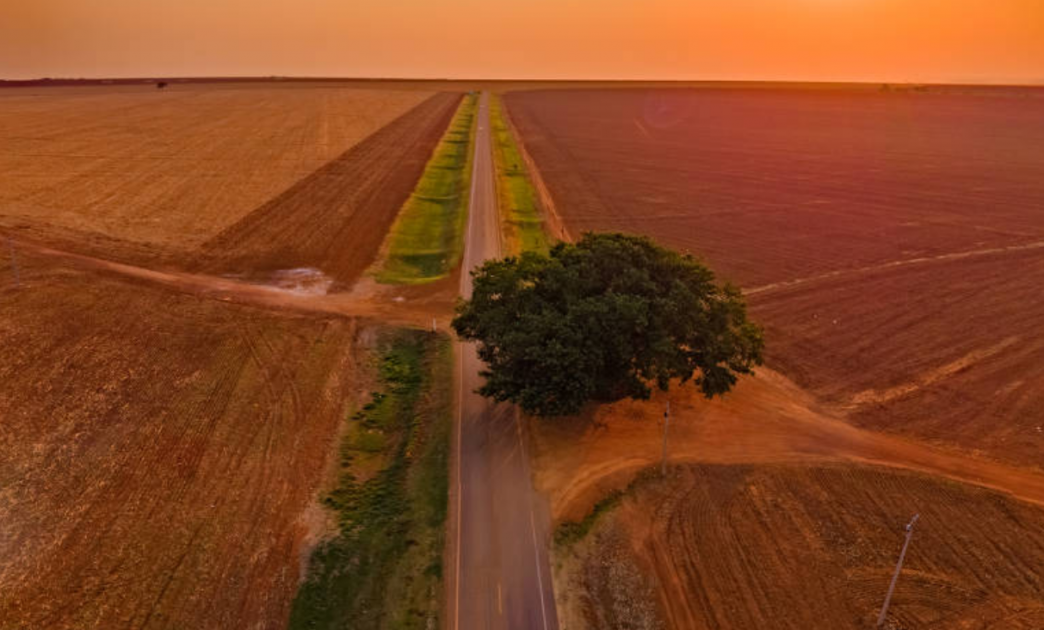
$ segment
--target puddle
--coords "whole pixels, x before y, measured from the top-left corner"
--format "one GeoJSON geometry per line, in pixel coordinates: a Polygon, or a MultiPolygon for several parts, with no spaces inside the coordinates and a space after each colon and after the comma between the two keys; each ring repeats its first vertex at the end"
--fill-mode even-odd
{"type": "Polygon", "coordinates": [[[276,289],[302,295],[326,295],[330,287],[333,283],[333,279],[327,276],[323,272],[315,268],[305,267],[275,271],[265,284],[276,289]]]}

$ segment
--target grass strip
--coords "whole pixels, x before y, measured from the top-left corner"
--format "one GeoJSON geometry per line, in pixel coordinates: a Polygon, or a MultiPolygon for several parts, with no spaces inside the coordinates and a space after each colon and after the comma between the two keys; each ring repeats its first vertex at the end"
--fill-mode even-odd
{"type": "Polygon", "coordinates": [[[501,98],[497,95],[492,95],[490,105],[490,112],[494,159],[496,168],[498,199],[508,248],[513,255],[528,251],[547,253],[550,244],[539,207],[536,192],[531,182],[514,136],[505,116],[501,98]]]}
{"type": "Polygon", "coordinates": [[[569,521],[563,522],[557,526],[554,532],[554,543],[560,548],[566,548],[584,539],[602,517],[610,512],[620,504],[624,498],[641,484],[651,480],[659,479],[659,467],[651,467],[642,471],[624,488],[611,491],[594,505],[591,511],[579,521],[569,521]]]}
{"type": "Polygon", "coordinates": [[[414,191],[404,205],[390,231],[386,245],[386,253],[374,275],[379,282],[391,284],[420,284],[446,277],[459,263],[462,255],[468,203],[477,102],[478,94],[468,94],[461,103],[448,129],[436,149],[414,191]]]}
{"type": "Polygon", "coordinates": [[[340,469],[337,485],[324,499],[325,505],[335,513],[339,528],[336,536],[319,545],[312,555],[308,574],[293,603],[289,625],[290,629],[421,629],[438,627],[442,588],[442,557],[448,497],[448,466],[452,411],[452,348],[448,336],[401,329],[381,340],[380,391],[372,392],[370,402],[350,417],[340,455],[340,469]]]}

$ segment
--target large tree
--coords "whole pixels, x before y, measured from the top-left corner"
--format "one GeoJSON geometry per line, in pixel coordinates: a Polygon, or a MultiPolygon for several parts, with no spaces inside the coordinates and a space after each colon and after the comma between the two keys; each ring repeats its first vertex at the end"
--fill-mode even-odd
{"type": "Polygon", "coordinates": [[[478,354],[487,365],[481,394],[499,401],[512,401],[531,414],[550,416],[577,413],[588,400],[611,401],[626,397],[649,398],[652,384],[666,391],[671,381],[692,381],[708,398],[728,392],[740,376],[762,362],[762,329],[748,320],[740,291],[732,285],[716,283],[714,273],[694,258],[664,248],[647,238],[616,233],[586,234],[576,244],[559,243],[546,255],[530,253],[488,262],[475,272],[472,299],[460,303],[452,326],[462,338],[478,341],[478,354]]]}

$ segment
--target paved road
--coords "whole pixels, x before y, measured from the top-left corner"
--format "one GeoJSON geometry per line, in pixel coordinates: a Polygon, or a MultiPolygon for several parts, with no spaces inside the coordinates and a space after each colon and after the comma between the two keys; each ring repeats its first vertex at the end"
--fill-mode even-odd
{"type": "MultiPolygon", "coordinates": [[[[482,382],[478,372],[481,366],[472,344],[460,344],[458,355],[459,408],[452,512],[452,569],[448,574],[447,591],[450,597],[448,626],[454,630],[466,630],[496,628],[554,630],[558,628],[547,557],[548,521],[546,505],[533,494],[528,461],[516,408],[509,405],[493,405],[473,392],[482,382]]],[[[468,226],[463,265],[467,271],[502,253],[490,137],[488,95],[483,93],[479,107],[468,226]]],[[[460,293],[467,298],[471,293],[471,277],[466,273],[462,275],[460,293]]]]}

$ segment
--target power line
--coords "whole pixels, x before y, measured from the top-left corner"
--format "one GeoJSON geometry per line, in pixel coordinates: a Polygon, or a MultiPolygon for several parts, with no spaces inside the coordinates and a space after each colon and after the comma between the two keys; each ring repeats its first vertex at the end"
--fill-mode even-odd
{"type": "Polygon", "coordinates": [[[668,430],[669,426],[670,410],[670,403],[668,399],[664,415],[664,426],[663,439],[662,452],[661,475],[666,476],[667,456],[668,430]]]}
{"type": "Polygon", "coordinates": [[[909,544],[912,538],[914,526],[919,517],[919,514],[915,514],[906,526],[906,536],[895,570],[876,624],[878,628],[882,627],[885,621],[892,596],[898,580],[909,544]]]}

